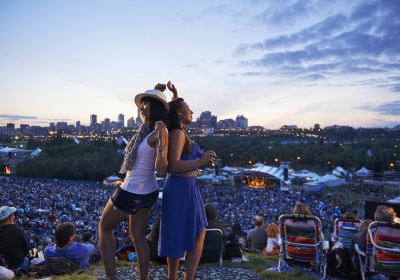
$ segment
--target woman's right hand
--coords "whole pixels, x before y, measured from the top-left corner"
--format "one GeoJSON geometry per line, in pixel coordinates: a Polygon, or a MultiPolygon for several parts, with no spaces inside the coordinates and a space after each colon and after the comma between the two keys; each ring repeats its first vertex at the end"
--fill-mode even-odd
{"type": "Polygon", "coordinates": [[[200,164],[201,166],[209,164],[210,162],[214,162],[217,156],[215,152],[211,150],[204,152],[200,159],[199,158],[200,164]]]}

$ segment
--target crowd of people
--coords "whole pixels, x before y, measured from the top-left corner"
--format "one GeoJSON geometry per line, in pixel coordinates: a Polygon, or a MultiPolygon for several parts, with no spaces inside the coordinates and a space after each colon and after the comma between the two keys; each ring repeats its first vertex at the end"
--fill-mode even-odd
{"type": "MultiPolygon", "coordinates": [[[[76,229],[76,233],[83,236],[89,234],[93,243],[97,243],[98,233],[98,225],[103,207],[115,189],[114,187],[92,182],[71,181],[48,179],[18,178],[0,179],[0,204],[17,207],[16,222],[29,237],[31,245],[38,247],[49,238],[53,240],[56,225],[61,222],[74,222],[76,229]]],[[[217,218],[228,232],[232,225],[238,223],[245,233],[255,226],[254,215],[263,217],[266,224],[276,222],[281,213],[290,213],[297,202],[303,202],[309,206],[313,214],[321,218],[325,235],[328,236],[333,231],[332,222],[334,218],[354,209],[354,204],[340,202],[340,198],[322,199],[317,195],[306,195],[302,192],[281,192],[275,188],[267,189],[253,189],[245,187],[205,186],[200,189],[205,204],[213,203],[219,212],[217,218]]],[[[115,231],[120,244],[129,243],[127,220],[124,220],[115,231]]],[[[161,209],[161,200],[159,200],[152,209],[148,222],[149,226],[158,219],[161,209]]]]}

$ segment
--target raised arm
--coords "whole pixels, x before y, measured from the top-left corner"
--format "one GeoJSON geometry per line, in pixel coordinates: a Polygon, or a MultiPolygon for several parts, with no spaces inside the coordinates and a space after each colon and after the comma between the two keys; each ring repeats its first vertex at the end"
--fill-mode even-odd
{"type": "Polygon", "coordinates": [[[168,88],[173,94],[172,100],[174,100],[178,99],[178,92],[174,84],[171,83],[171,81],[168,81],[167,86],[168,88]]]}
{"type": "Polygon", "coordinates": [[[163,176],[166,174],[168,167],[168,162],[167,157],[168,153],[168,131],[163,122],[159,121],[160,122],[156,122],[155,127],[156,132],[157,144],[156,146],[157,152],[155,164],[155,169],[158,174],[158,175],[163,176]]]}
{"type": "Polygon", "coordinates": [[[201,158],[193,160],[183,160],[185,161],[180,160],[186,139],[183,131],[175,129],[171,131],[169,137],[169,143],[174,143],[171,145],[169,145],[168,157],[169,169],[172,172],[180,173],[181,172],[186,172],[207,164],[216,158],[216,154],[212,151],[208,151],[203,154],[201,158]]]}

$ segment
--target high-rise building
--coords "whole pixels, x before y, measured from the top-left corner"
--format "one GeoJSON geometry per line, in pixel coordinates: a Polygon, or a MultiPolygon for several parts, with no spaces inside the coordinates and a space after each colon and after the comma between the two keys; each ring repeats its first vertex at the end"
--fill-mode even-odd
{"type": "Polygon", "coordinates": [[[65,130],[63,131],[67,130],[67,122],[57,122],[56,125],[56,129],[59,130],[65,130]]]}
{"type": "Polygon", "coordinates": [[[24,132],[28,130],[29,126],[28,124],[20,124],[20,128],[21,132],[24,132]]]}
{"type": "Polygon", "coordinates": [[[218,122],[217,127],[220,129],[231,129],[236,127],[236,123],[235,120],[231,119],[223,119],[218,122]]]}
{"type": "Polygon", "coordinates": [[[92,127],[97,124],[97,115],[93,114],[90,116],[90,126],[92,127]]]}
{"type": "Polygon", "coordinates": [[[10,132],[15,130],[15,124],[13,123],[7,123],[6,126],[7,131],[10,132]]]}
{"type": "Polygon", "coordinates": [[[238,128],[240,128],[247,129],[248,127],[248,119],[242,115],[238,115],[236,118],[236,124],[238,128]]]}
{"type": "Polygon", "coordinates": [[[128,119],[127,122],[127,128],[134,128],[135,124],[135,120],[134,117],[132,117],[128,119]]]}
{"type": "Polygon", "coordinates": [[[199,127],[209,128],[212,127],[216,127],[217,123],[217,117],[213,115],[212,115],[210,111],[204,111],[206,112],[202,112],[200,116],[197,120],[196,122],[199,127]]]}
{"type": "Polygon", "coordinates": [[[81,130],[81,123],[82,122],[78,121],[76,123],[76,132],[78,132],[78,134],[81,130]]]}
{"type": "Polygon", "coordinates": [[[119,114],[118,116],[118,120],[119,126],[120,128],[124,128],[124,116],[123,114],[119,114]]]}
{"type": "Polygon", "coordinates": [[[111,123],[109,118],[105,118],[104,122],[103,123],[103,130],[110,130],[111,128],[111,123]]]}

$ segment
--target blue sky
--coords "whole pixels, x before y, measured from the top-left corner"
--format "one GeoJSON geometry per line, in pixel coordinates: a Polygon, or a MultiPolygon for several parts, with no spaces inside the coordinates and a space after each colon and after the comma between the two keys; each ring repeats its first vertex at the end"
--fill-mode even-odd
{"type": "Polygon", "coordinates": [[[116,120],[119,113],[125,114],[126,118],[137,114],[133,99],[135,94],[150,88],[156,83],[172,80],[197,116],[207,109],[222,119],[244,114],[252,125],[262,125],[268,128],[277,128],[285,124],[296,124],[305,128],[319,122],[322,126],[335,124],[370,127],[383,126],[391,127],[400,123],[400,0],[373,1],[369,0],[351,1],[259,1],[151,1],[104,1],[98,0],[40,1],[0,0],[0,126],[8,122],[47,125],[52,121],[60,121],[89,123],[89,114],[96,113],[100,121],[107,117],[116,120]]]}

